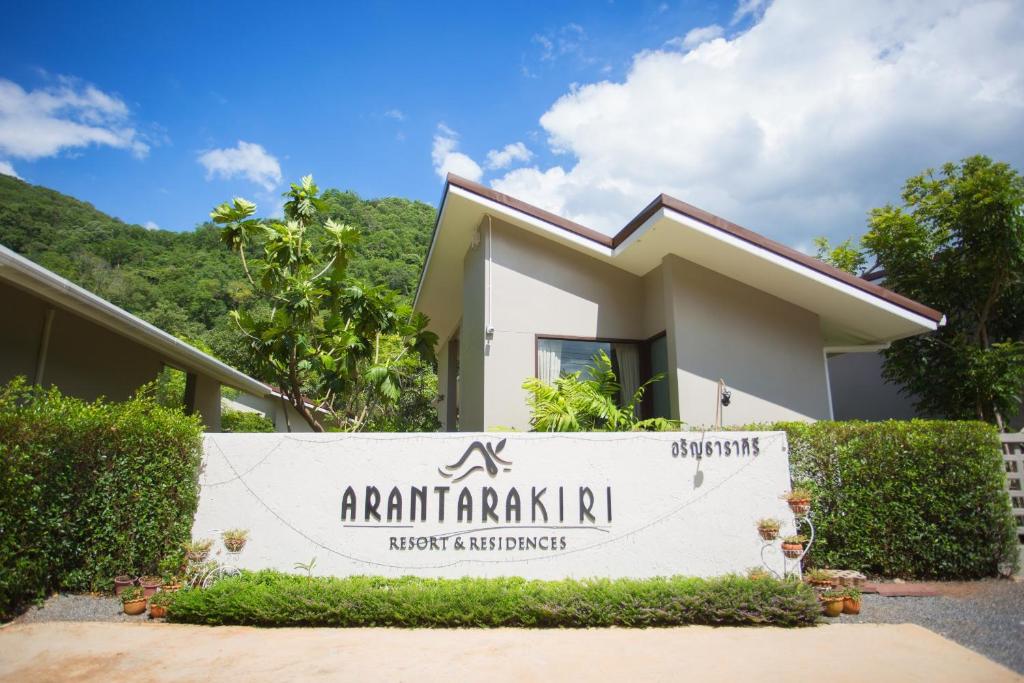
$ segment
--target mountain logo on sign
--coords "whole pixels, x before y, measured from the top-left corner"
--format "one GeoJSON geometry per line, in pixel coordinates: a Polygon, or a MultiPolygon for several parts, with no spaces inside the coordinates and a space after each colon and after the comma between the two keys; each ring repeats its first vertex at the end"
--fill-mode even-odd
{"type": "Polygon", "coordinates": [[[474,441],[456,462],[438,469],[439,474],[446,479],[452,479],[452,483],[460,482],[475,472],[480,471],[485,471],[493,478],[499,473],[499,462],[505,472],[511,471],[511,462],[503,459],[498,456],[505,446],[507,439],[502,439],[493,447],[490,441],[485,444],[480,441],[474,441]],[[470,464],[470,457],[478,451],[481,455],[483,464],[470,464]]]}

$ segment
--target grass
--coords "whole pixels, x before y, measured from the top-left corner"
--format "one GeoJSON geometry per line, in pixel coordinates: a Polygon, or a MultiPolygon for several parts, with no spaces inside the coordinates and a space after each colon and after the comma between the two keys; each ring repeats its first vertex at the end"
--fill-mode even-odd
{"type": "Polygon", "coordinates": [[[343,578],[298,576],[267,570],[222,580],[209,589],[190,589],[179,592],[169,610],[170,622],[216,625],[369,627],[373,626],[445,628],[476,627],[580,628],[585,627],[648,627],[687,625],[806,626],[816,624],[821,611],[811,589],[799,582],[726,576],[712,579],[677,577],[643,579],[530,581],[519,578],[490,578],[432,579],[413,577],[391,578],[364,576],[343,578]]]}

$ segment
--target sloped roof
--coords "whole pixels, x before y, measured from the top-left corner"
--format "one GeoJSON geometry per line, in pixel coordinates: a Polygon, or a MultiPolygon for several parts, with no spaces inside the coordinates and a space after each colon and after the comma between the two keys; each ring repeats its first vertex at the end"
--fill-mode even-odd
{"type": "Polygon", "coordinates": [[[257,396],[266,396],[272,393],[269,386],[241,372],[73,283],[7,248],[0,244],[0,279],[31,293],[52,304],[114,332],[156,352],[170,364],[185,370],[201,373],[223,384],[257,396]]]}
{"type": "Polygon", "coordinates": [[[461,299],[455,292],[461,285],[462,258],[469,239],[483,215],[490,214],[640,276],[655,268],[668,253],[677,255],[820,314],[828,343],[853,344],[885,342],[935,329],[945,319],[940,312],[869,281],[864,280],[736,224],[667,195],[658,196],[612,237],[480,184],[449,174],[447,179],[430,248],[417,291],[415,306],[432,317],[441,315],[434,329],[443,335],[449,333],[459,317],[447,316],[442,306],[461,299]]]}

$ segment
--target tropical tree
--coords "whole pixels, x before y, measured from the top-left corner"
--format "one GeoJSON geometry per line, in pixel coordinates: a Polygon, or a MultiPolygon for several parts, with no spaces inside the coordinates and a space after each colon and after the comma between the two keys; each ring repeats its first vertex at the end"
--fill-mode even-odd
{"type": "Polygon", "coordinates": [[[661,418],[641,419],[637,417],[637,410],[649,385],[664,378],[659,373],[641,385],[624,405],[619,404],[621,389],[608,356],[602,349],[594,357],[586,379],[582,379],[582,371],[563,374],[550,385],[535,377],[527,378],[521,386],[528,391],[527,402],[531,411],[530,425],[533,431],[565,432],[596,431],[663,431],[678,429],[678,421],[661,418]]]}
{"type": "Polygon", "coordinates": [[[401,360],[411,354],[433,363],[437,336],[426,329],[429,319],[399,301],[397,294],[383,287],[365,285],[350,277],[347,269],[360,233],[355,228],[330,218],[320,220],[327,207],[310,175],[285,193],[284,220],[255,219],[256,204],[240,198],[218,205],[209,216],[221,229],[222,240],[237,254],[253,295],[229,314],[241,332],[259,374],[276,382],[285,398],[315,431],[325,431],[325,422],[346,430],[363,429],[378,406],[398,401],[403,381],[401,360]],[[370,392],[356,407],[346,401],[354,392],[370,392]]]}
{"type": "Polygon", "coordinates": [[[972,156],[956,164],[948,163],[937,173],[931,170],[907,180],[902,195],[904,206],[889,205],[872,211],[863,244],[885,275],[886,286],[944,312],[947,323],[933,333],[894,342],[885,353],[884,375],[915,397],[917,408],[925,414],[953,418],[975,418],[1003,426],[1006,417],[1019,413],[1024,383],[1024,178],[1006,163],[996,163],[984,156],[972,156]]]}

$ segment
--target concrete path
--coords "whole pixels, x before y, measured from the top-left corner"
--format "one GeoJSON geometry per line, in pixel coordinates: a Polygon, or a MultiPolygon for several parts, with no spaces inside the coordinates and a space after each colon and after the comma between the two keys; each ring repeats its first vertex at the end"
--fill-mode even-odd
{"type": "Polygon", "coordinates": [[[185,681],[218,680],[283,682],[295,680],[482,681],[665,681],[698,680],[807,681],[1024,681],[1003,666],[916,625],[851,625],[800,629],[699,627],[639,630],[516,630],[266,629],[155,624],[55,623],[12,625],[0,630],[0,681],[185,681]]]}

